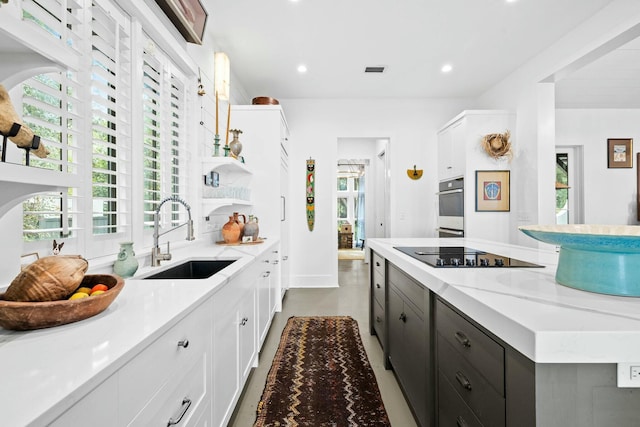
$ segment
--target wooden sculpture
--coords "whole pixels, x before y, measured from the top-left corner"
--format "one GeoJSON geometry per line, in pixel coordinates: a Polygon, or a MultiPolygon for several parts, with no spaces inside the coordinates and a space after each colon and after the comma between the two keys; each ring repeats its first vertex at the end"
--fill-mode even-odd
{"type": "Polygon", "coordinates": [[[7,137],[19,147],[24,149],[28,149],[32,153],[41,158],[47,157],[49,151],[41,141],[39,136],[34,135],[33,131],[26,125],[22,121],[16,112],[13,106],[8,93],[4,86],[0,84],[0,134],[7,137]]]}

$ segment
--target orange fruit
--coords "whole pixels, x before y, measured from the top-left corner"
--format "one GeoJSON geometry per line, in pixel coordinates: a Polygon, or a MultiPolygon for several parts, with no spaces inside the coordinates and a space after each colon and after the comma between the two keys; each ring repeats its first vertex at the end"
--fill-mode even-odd
{"type": "Polygon", "coordinates": [[[107,291],[109,289],[106,285],[102,284],[95,284],[91,289],[91,293],[92,293],[99,290],[103,291],[107,291]]]}

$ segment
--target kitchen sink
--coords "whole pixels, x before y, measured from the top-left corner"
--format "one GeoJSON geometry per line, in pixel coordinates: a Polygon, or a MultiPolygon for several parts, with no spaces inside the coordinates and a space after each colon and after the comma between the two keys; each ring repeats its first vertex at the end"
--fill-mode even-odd
{"type": "Polygon", "coordinates": [[[231,259],[227,260],[189,260],[153,274],[140,278],[145,280],[150,279],[204,279],[209,277],[235,262],[237,260],[231,259]]]}

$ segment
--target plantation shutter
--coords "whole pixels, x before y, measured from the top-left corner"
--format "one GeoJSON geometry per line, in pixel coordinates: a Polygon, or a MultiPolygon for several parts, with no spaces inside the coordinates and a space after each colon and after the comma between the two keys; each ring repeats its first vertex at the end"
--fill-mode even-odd
{"type": "MultiPolygon", "coordinates": [[[[42,159],[31,156],[30,161],[31,167],[37,167],[70,173],[78,173],[79,145],[82,118],[79,114],[82,109],[79,97],[79,86],[72,72],[38,75],[24,82],[22,88],[23,121],[39,136],[50,152],[48,158],[42,159]]],[[[25,241],[34,241],[73,236],[78,228],[78,188],[71,188],[65,193],[48,193],[32,197],[23,203],[23,236],[25,241]]]]}
{"type": "MultiPolygon", "coordinates": [[[[184,112],[186,107],[184,78],[178,75],[172,70],[174,67],[170,60],[160,52],[145,52],[143,62],[143,121],[144,135],[143,164],[144,224],[145,228],[153,228],[156,209],[164,198],[172,196],[183,198],[186,192],[185,148],[184,112]]],[[[163,212],[170,211],[171,215],[164,215],[164,219],[169,218],[172,225],[176,225],[183,220],[184,210],[179,203],[169,202],[170,206],[163,207],[163,212]]],[[[170,225],[164,222],[163,226],[170,225]]]]}
{"type": "Polygon", "coordinates": [[[100,5],[94,3],[92,7],[92,35],[91,39],[92,51],[91,79],[92,133],[92,235],[102,234],[129,233],[130,203],[127,197],[127,185],[130,181],[130,159],[131,143],[129,118],[131,114],[131,81],[129,65],[131,52],[128,22],[118,23],[113,15],[104,10],[100,5]]]}

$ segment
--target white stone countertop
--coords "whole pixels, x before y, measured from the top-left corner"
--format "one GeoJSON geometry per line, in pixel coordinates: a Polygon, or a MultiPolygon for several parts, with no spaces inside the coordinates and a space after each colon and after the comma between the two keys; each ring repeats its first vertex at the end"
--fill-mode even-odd
{"type": "MultiPolygon", "coordinates": [[[[212,296],[258,256],[279,242],[269,239],[263,244],[235,246],[219,246],[195,241],[180,249],[173,250],[173,261],[163,261],[162,267],[141,267],[133,278],[125,279],[125,286],[113,303],[103,312],[89,319],[51,328],[29,331],[11,331],[0,328],[0,412],[3,426],[45,425],[114,373],[137,354],[185,316],[195,307],[212,296]],[[135,280],[139,276],[194,258],[235,258],[239,259],[222,271],[207,279],[199,280],[135,280]]],[[[88,274],[93,273],[90,261],[88,274]]]]}
{"type": "Polygon", "coordinates": [[[529,358],[538,363],[640,363],[640,298],[604,295],[586,292],[555,283],[557,252],[464,238],[403,238],[393,239],[368,239],[366,243],[369,247],[529,358]],[[393,246],[464,246],[543,265],[545,268],[433,268],[397,250],[393,246]]]}

